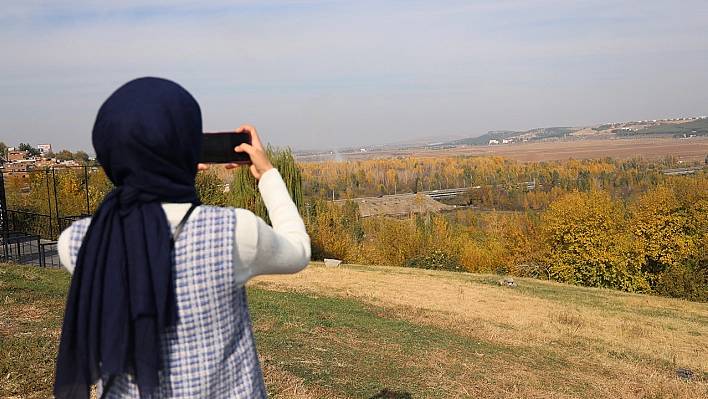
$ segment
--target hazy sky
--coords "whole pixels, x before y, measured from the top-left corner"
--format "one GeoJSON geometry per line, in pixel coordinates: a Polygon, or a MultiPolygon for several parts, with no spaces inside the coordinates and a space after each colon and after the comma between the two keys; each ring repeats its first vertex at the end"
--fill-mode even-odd
{"type": "Polygon", "coordinates": [[[174,80],[190,91],[201,105],[205,131],[230,130],[244,123],[256,125],[264,140],[280,146],[325,148],[388,143],[419,137],[477,136],[493,129],[526,129],[555,126],[572,126],[639,119],[708,115],[708,0],[651,1],[583,0],[398,1],[146,0],[97,1],[93,0],[3,0],[0,9],[0,140],[9,145],[51,143],[55,149],[92,151],[90,133],[98,107],[119,85],[140,76],[157,76],[174,80]]]}

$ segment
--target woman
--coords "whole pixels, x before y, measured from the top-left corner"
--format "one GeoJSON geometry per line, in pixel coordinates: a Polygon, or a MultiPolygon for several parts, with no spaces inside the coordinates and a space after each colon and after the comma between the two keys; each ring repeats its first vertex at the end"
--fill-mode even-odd
{"type": "Polygon", "coordinates": [[[259,274],[296,272],[308,265],[311,244],[303,223],[277,170],[273,168],[253,127],[243,125],[235,131],[249,131],[252,136],[252,145],[242,144],[234,150],[250,154],[250,169],[256,179],[271,219],[273,228],[247,210],[200,205],[194,183],[200,157],[202,126],[199,106],[190,94],[174,82],[156,78],[142,78],[127,83],[110,96],[98,111],[92,137],[98,160],[116,188],[108,194],[91,218],[77,221],[60,235],[58,246],[61,262],[73,275],[66,310],[56,370],[55,393],[56,398],[88,398],[91,385],[98,382],[99,394],[109,398],[141,397],[162,398],[266,398],[260,365],[256,353],[244,285],[248,279],[259,274]]]}

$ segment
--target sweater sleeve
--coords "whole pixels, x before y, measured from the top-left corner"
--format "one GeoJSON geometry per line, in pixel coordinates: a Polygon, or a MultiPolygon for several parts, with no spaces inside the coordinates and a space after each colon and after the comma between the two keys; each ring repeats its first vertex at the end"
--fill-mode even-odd
{"type": "Polygon", "coordinates": [[[61,266],[72,274],[74,270],[74,265],[71,261],[70,250],[70,238],[72,226],[70,226],[62,232],[59,237],[57,241],[57,250],[61,266]]]}
{"type": "Polygon", "coordinates": [[[249,279],[258,275],[267,274],[282,274],[295,273],[305,268],[309,262],[311,254],[310,239],[306,231],[304,223],[294,203],[291,198],[282,178],[276,169],[272,169],[262,175],[258,185],[273,226],[272,228],[260,218],[247,210],[237,209],[237,221],[235,233],[234,270],[236,284],[243,284],[249,279]]]}

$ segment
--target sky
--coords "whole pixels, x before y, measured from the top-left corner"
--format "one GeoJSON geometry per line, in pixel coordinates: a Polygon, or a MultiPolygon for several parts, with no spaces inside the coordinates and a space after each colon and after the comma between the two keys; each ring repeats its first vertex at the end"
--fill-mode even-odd
{"type": "Polygon", "coordinates": [[[0,14],[0,140],[13,147],[21,142],[52,145],[54,150],[83,150],[92,154],[91,131],[98,108],[111,93],[126,82],[141,76],[157,76],[175,81],[188,90],[201,105],[205,132],[228,131],[246,123],[256,126],[263,140],[282,147],[324,149],[392,143],[410,140],[477,136],[492,130],[525,130],[539,127],[592,125],[609,122],[708,115],[708,2],[704,0],[562,0],[416,1],[132,0],[110,1],[82,0],[3,0],[0,14]]]}

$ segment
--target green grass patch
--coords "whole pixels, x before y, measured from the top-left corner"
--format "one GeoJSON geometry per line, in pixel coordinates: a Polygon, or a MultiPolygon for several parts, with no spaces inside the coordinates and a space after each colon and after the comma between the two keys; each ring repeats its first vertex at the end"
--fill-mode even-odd
{"type": "MultiPolygon", "coordinates": [[[[389,310],[376,308],[352,301],[294,293],[269,291],[250,287],[248,294],[259,351],[265,362],[274,362],[277,367],[303,379],[305,384],[326,390],[336,397],[369,398],[386,391],[412,394],[416,398],[420,392],[428,392],[429,397],[450,397],[445,386],[430,386],[430,363],[444,358],[444,368],[440,371],[446,378],[453,379],[463,374],[462,362],[466,359],[457,355],[475,353],[482,356],[497,353],[499,349],[483,343],[473,341],[438,328],[414,324],[407,321],[395,319],[389,310]]],[[[277,387],[270,387],[270,395],[278,395],[277,387]]]]}
{"type": "MultiPolygon", "coordinates": [[[[479,390],[480,397],[489,397],[484,387],[503,385],[508,378],[504,370],[514,374],[532,373],[549,376],[548,381],[543,377],[536,388],[544,392],[543,385],[549,386],[551,392],[573,395],[586,392],[590,387],[587,382],[574,380],[557,371],[585,367],[559,353],[551,346],[546,350],[522,346],[513,348],[492,344],[476,336],[474,331],[466,334],[424,323],[414,323],[407,320],[410,316],[409,312],[393,307],[379,307],[348,300],[303,293],[272,291],[250,286],[248,292],[258,350],[264,361],[264,367],[273,366],[302,380],[304,386],[329,392],[332,398],[376,398],[384,392],[395,392],[402,397],[451,398],[460,397],[462,391],[474,396],[474,386],[479,390]]],[[[284,388],[271,383],[268,387],[270,397],[278,398],[284,388]]],[[[557,345],[584,347],[588,343],[580,342],[558,342],[557,345]]],[[[520,380],[519,386],[526,384],[520,380]]]]}
{"type": "MultiPolygon", "coordinates": [[[[455,313],[406,304],[396,304],[301,289],[276,290],[262,283],[247,286],[256,341],[266,374],[267,389],[271,398],[452,398],[469,397],[492,398],[513,397],[524,398],[661,397],[694,398],[706,393],[707,372],[699,367],[692,367],[696,375],[689,383],[672,376],[677,365],[668,357],[628,343],[653,336],[668,345],[684,340],[695,341],[695,356],[703,360],[706,314],[702,305],[673,300],[518,278],[518,289],[498,288],[512,296],[552,305],[555,310],[538,309],[528,324],[517,324],[502,312],[458,318],[455,313]],[[622,327],[615,333],[626,340],[609,342],[608,336],[583,335],[594,323],[619,322],[622,327]],[[597,310],[608,316],[599,319],[592,315],[597,310]],[[675,326],[686,333],[668,331],[675,326]]],[[[0,266],[0,398],[50,398],[63,313],[71,276],[63,270],[4,265],[0,266]]],[[[353,270],[371,275],[416,275],[429,282],[447,280],[455,283],[441,285],[455,290],[459,281],[488,290],[500,276],[370,266],[346,266],[353,270]]],[[[485,303],[484,307],[502,306],[503,301],[485,303]]],[[[415,295],[435,295],[435,292],[420,292],[415,295]]]]}
{"type": "Polygon", "coordinates": [[[70,282],[70,274],[63,270],[53,269],[40,269],[29,266],[0,265],[0,397],[46,398],[51,396],[55,367],[55,363],[66,298],[70,282]]]}

